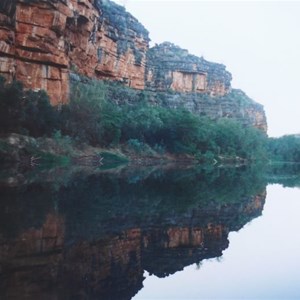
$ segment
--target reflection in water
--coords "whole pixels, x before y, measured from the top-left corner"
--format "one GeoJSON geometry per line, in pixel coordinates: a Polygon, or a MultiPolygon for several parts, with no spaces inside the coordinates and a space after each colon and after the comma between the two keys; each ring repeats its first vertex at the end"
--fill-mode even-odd
{"type": "Polygon", "coordinates": [[[16,187],[1,186],[0,219],[0,297],[5,299],[131,299],[143,286],[144,270],[159,277],[164,277],[183,269],[184,267],[208,258],[219,257],[228,246],[228,232],[238,230],[253,218],[261,215],[266,195],[264,182],[255,170],[239,169],[220,169],[211,171],[183,168],[162,170],[150,169],[124,169],[115,174],[101,174],[75,177],[68,181],[59,178],[59,183],[31,183],[16,187]]]}
{"type": "Polygon", "coordinates": [[[297,164],[293,163],[283,163],[279,164],[271,165],[267,168],[266,173],[266,178],[267,176],[268,183],[279,183],[286,187],[300,187],[300,165],[298,162],[297,164]]]}

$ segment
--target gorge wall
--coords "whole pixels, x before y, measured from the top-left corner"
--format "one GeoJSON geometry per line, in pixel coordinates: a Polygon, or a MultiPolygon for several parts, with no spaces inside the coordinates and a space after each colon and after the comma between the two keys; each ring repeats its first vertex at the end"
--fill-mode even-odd
{"type": "MultiPolygon", "coordinates": [[[[228,117],[237,119],[247,125],[251,125],[266,131],[267,127],[265,114],[262,106],[251,100],[241,102],[235,98],[237,93],[232,94],[231,83],[231,75],[224,65],[210,62],[190,54],[186,50],[167,42],[155,46],[149,49],[149,40],[148,31],[129,13],[122,7],[108,0],[2,0],[0,4],[0,75],[4,76],[9,82],[14,79],[22,81],[25,88],[37,90],[42,89],[46,90],[53,105],[60,105],[69,102],[70,80],[70,74],[79,74],[93,79],[117,81],[136,90],[145,90],[152,93],[151,98],[158,98],[164,93],[169,107],[183,106],[197,114],[206,115],[213,118],[228,117]]],[[[160,103],[157,99],[153,102],[160,103]]]]}
{"type": "Polygon", "coordinates": [[[188,51],[168,42],[164,42],[151,48],[147,53],[146,80],[146,86],[151,89],[156,90],[165,91],[169,89],[177,92],[198,93],[206,93],[212,96],[223,96],[230,91],[231,74],[226,70],[224,65],[206,61],[203,57],[200,58],[196,56],[189,54],[188,51]]]}
{"type": "Polygon", "coordinates": [[[138,89],[144,89],[144,78],[146,54],[149,40],[147,30],[131,15],[125,12],[124,8],[108,1],[76,0],[13,0],[3,0],[0,5],[0,73],[10,81],[14,79],[21,80],[26,88],[46,90],[50,97],[51,103],[55,105],[66,103],[69,97],[69,72],[74,71],[91,78],[118,80],[131,87],[138,89]]]}

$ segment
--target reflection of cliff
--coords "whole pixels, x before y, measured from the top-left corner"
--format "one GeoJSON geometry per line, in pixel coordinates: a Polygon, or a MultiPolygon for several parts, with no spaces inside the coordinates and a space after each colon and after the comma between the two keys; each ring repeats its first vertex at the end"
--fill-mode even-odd
{"type": "Polygon", "coordinates": [[[105,299],[129,299],[142,287],[143,273],[140,256],[140,231],[135,229],[128,230],[118,234],[110,234],[92,242],[82,241],[72,245],[68,245],[65,239],[64,221],[57,213],[51,213],[46,216],[45,222],[41,228],[27,230],[15,239],[1,241],[0,249],[1,265],[1,298],[8,299],[83,299],[87,296],[91,299],[97,299],[101,296],[105,299]]]}
{"type": "MultiPolygon", "coordinates": [[[[176,173],[177,183],[168,176],[157,177],[157,174],[134,183],[128,181],[129,177],[121,178],[113,177],[114,185],[110,185],[107,177],[96,176],[85,181],[85,187],[74,184],[56,191],[48,189],[44,194],[52,195],[52,201],[46,201],[46,207],[41,208],[42,221],[34,222],[37,214],[34,204],[23,201],[28,198],[32,190],[24,187],[18,192],[14,192],[14,196],[29,220],[23,228],[18,224],[13,232],[1,232],[0,245],[0,255],[1,297],[8,299],[18,298],[30,299],[130,299],[142,286],[144,270],[161,277],[172,274],[188,265],[199,262],[204,259],[222,255],[222,251],[228,247],[228,233],[233,230],[238,230],[247,222],[261,214],[265,198],[264,192],[256,196],[247,193],[245,188],[227,196],[225,200],[217,201],[225,195],[225,190],[219,189],[220,193],[211,194],[202,187],[198,187],[206,197],[214,197],[207,204],[195,194],[185,192],[186,202],[171,211],[166,195],[170,193],[175,205],[184,200],[184,193],[180,194],[176,187],[183,188],[190,181],[195,185],[200,177],[185,170],[176,173]],[[127,204],[127,200],[135,196],[139,197],[127,204]],[[120,210],[115,208],[122,202],[120,210]],[[127,195],[129,190],[133,190],[132,194],[127,195]],[[104,190],[98,190],[101,185],[104,190]],[[101,216],[101,210],[106,212],[101,216]],[[156,190],[152,191],[155,183],[156,190]],[[86,205],[80,207],[81,202],[86,205]]],[[[7,191],[1,209],[1,215],[12,214],[9,198],[13,193],[7,191]]],[[[218,177],[203,178],[201,181],[218,183],[218,177]]]]}
{"type": "Polygon", "coordinates": [[[150,274],[154,274],[159,277],[164,277],[181,270],[185,267],[194,263],[198,263],[204,259],[218,257],[222,255],[222,251],[229,246],[228,236],[229,232],[238,230],[253,218],[258,217],[261,213],[264,205],[265,197],[265,193],[252,197],[245,203],[238,206],[226,205],[221,207],[219,211],[207,210],[209,211],[194,211],[195,215],[195,219],[214,215],[215,221],[211,223],[210,222],[199,228],[196,223],[191,227],[173,227],[163,230],[151,230],[144,241],[146,241],[142,250],[143,266],[150,274]],[[240,217],[244,218],[243,224],[239,220],[240,217]]]}

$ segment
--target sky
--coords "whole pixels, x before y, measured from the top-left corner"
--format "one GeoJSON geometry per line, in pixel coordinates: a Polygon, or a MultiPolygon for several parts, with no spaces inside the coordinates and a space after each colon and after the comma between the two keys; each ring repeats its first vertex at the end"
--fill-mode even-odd
{"type": "Polygon", "coordinates": [[[207,60],[224,64],[233,77],[232,87],[241,89],[254,100],[264,105],[268,124],[268,135],[277,137],[285,134],[300,133],[300,5],[300,1],[242,1],[162,0],[114,0],[122,5],[142,23],[150,33],[151,45],[167,41],[171,42],[187,50],[192,54],[203,57],[207,60]]]}

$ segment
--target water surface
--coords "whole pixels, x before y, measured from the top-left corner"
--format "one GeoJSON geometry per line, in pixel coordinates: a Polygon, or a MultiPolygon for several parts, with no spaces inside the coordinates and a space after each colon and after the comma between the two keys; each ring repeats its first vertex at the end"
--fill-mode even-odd
{"type": "Polygon", "coordinates": [[[280,185],[268,185],[266,203],[261,217],[253,220],[237,232],[229,233],[229,247],[223,253],[221,259],[203,260],[200,266],[195,265],[187,266],[184,270],[162,280],[147,273],[144,287],[134,299],[256,299],[300,299],[300,239],[298,231],[300,224],[299,212],[300,208],[300,188],[285,188],[280,185]]]}
{"type": "Polygon", "coordinates": [[[266,172],[257,167],[245,168],[170,167],[123,168],[116,170],[30,170],[25,174],[15,170],[6,173],[10,176],[1,176],[0,227],[0,299],[220,299],[295,299],[300,297],[299,288],[299,239],[296,232],[300,222],[297,214],[299,210],[298,168],[273,169],[266,172]],[[266,188],[268,182],[283,184],[270,185],[266,188]]]}

